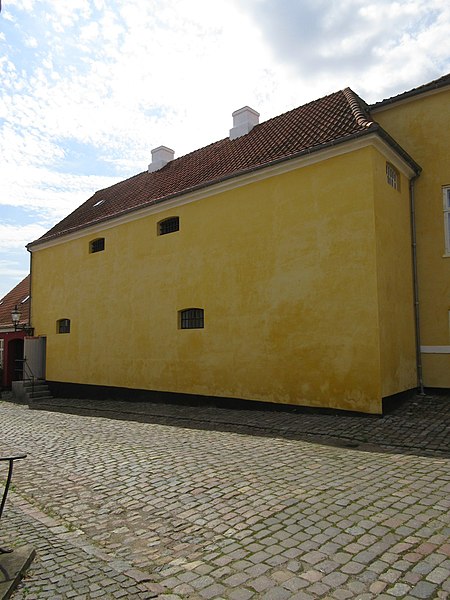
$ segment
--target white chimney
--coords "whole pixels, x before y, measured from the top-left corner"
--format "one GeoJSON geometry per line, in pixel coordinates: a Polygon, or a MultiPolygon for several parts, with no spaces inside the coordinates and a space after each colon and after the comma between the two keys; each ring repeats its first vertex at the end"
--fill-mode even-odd
{"type": "Polygon", "coordinates": [[[233,140],[246,134],[250,132],[253,128],[253,127],[259,123],[259,118],[260,114],[258,112],[247,106],[246,106],[232,113],[233,121],[233,127],[230,131],[230,139],[233,140]]]}
{"type": "Polygon", "coordinates": [[[148,173],[153,172],[158,170],[174,159],[174,151],[166,146],[160,146],[150,151],[152,155],[152,162],[148,166],[148,173]]]}

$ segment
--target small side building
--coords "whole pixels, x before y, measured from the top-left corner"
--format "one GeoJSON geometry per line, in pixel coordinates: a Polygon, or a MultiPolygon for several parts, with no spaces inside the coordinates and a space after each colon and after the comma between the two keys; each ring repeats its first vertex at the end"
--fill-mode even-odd
{"type": "Polygon", "coordinates": [[[450,74],[395,97],[374,104],[371,108],[371,114],[423,167],[420,176],[414,183],[414,197],[416,230],[418,307],[420,338],[420,350],[419,373],[424,385],[431,388],[450,388],[450,148],[448,137],[450,126],[450,74]]]}

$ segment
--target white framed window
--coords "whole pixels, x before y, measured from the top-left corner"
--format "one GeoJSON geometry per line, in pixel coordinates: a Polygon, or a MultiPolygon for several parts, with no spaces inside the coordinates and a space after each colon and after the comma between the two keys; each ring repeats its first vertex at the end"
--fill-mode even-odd
{"type": "Polygon", "coordinates": [[[4,343],[4,339],[0,339],[0,369],[4,368],[3,367],[3,361],[4,343]]]}
{"type": "Polygon", "coordinates": [[[450,256],[450,186],[443,187],[443,201],[444,223],[445,245],[445,254],[450,256]]]}
{"type": "Polygon", "coordinates": [[[387,162],[386,163],[386,175],[387,183],[390,185],[395,189],[399,191],[400,189],[400,175],[398,171],[391,163],[387,162]]]}

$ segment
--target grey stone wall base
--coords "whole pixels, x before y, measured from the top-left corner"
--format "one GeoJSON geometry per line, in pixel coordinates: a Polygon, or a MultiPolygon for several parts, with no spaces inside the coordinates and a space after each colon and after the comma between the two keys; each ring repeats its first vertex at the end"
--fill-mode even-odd
{"type": "Polygon", "coordinates": [[[13,381],[12,384],[12,389],[11,389],[14,401],[23,404],[27,404],[28,400],[26,392],[24,387],[24,383],[21,379],[20,381],[13,381]]]}

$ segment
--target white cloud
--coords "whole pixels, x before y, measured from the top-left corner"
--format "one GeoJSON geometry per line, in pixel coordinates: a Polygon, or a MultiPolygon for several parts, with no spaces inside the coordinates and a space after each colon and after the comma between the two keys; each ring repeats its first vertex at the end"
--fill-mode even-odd
{"type": "Polygon", "coordinates": [[[248,10],[261,29],[274,54],[279,60],[293,65],[297,75],[314,87],[320,87],[325,79],[337,90],[349,84],[354,87],[370,101],[378,100],[385,96],[401,92],[439,76],[450,70],[450,55],[447,42],[450,31],[450,7],[447,0],[374,0],[370,1],[364,0],[285,0],[282,10],[277,0],[251,0],[239,4],[248,10]]]}
{"type": "Polygon", "coordinates": [[[44,234],[47,229],[41,226],[32,224],[19,227],[11,225],[0,224],[0,250],[23,248],[32,240],[34,240],[44,234]]]}
{"type": "Polygon", "coordinates": [[[40,168],[21,166],[10,167],[0,164],[0,211],[2,206],[20,206],[32,211],[39,216],[42,223],[48,228],[64,217],[76,207],[93,195],[96,190],[105,188],[117,182],[117,178],[102,176],[85,176],[61,173],[40,168]]]}
{"type": "Polygon", "coordinates": [[[15,259],[13,254],[11,258],[5,259],[0,259],[0,299],[2,298],[18,284],[29,272],[29,260],[28,253],[24,251],[24,259],[15,259]]]}
{"type": "Polygon", "coordinates": [[[36,48],[38,46],[38,42],[36,38],[32,36],[27,36],[24,42],[26,47],[32,48],[36,48]]]}

